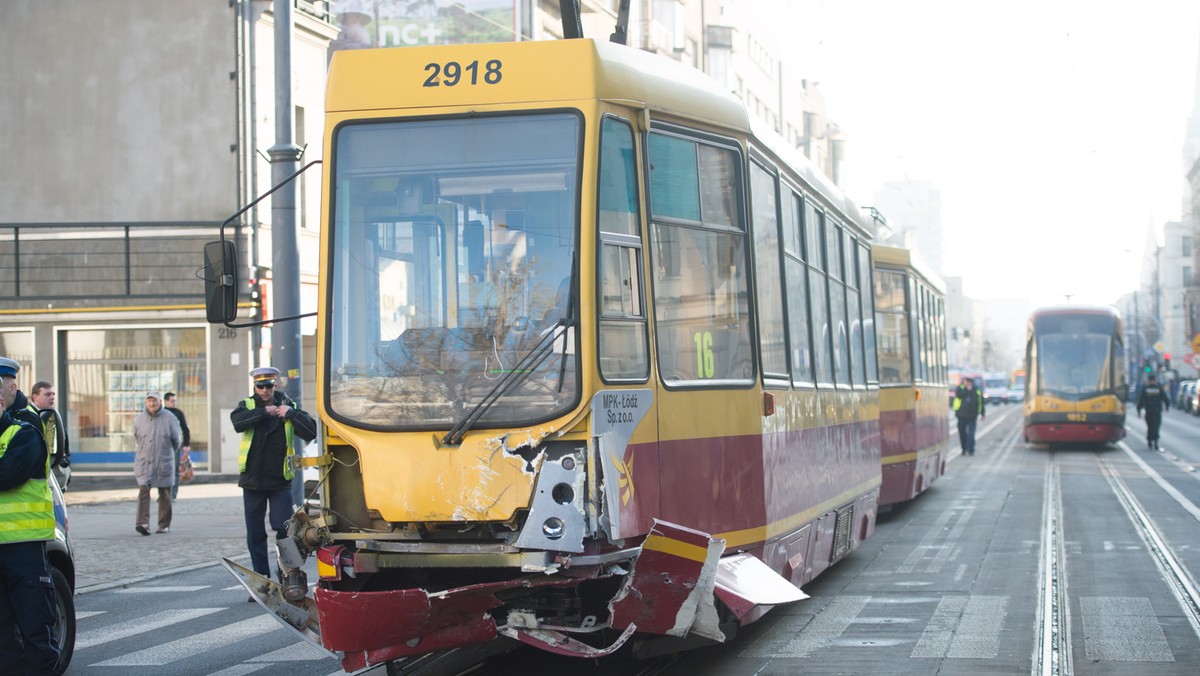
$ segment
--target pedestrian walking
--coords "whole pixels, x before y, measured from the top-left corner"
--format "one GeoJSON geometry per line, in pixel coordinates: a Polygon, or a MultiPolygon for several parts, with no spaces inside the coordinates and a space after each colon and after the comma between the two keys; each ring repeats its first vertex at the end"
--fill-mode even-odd
{"type": "Polygon", "coordinates": [[[242,489],[248,545],[254,572],[270,578],[265,521],[269,512],[270,525],[278,540],[285,539],[287,522],[293,513],[292,491],[294,442],[296,435],[307,442],[316,438],[316,423],[309,414],[299,409],[293,401],[275,387],[280,373],[275,367],[265,366],[250,371],[254,382],[254,395],[242,400],[230,416],[235,431],[242,433],[239,455],[239,485],[242,489]]]}
{"type": "Polygon", "coordinates": [[[961,447],[963,454],[973,456],[975,451],[975,433],[977,420],[985,417],[984,400],[971,377],[964,377],[957,389],[953,405],[957,421],[961,447]]]}
{"type": "Polygon", "coordinates": [[[17,390],[16,377],[21,365],[12,359],[0,357],[0,510],[0,667],[4,674],[54,674],[60,650],[54,639],[55,603],[46,543],[54,537],[55,522],[52,497],[49,485],[50,458],[40,434],[33,426],[16,420],[7,410],[13,403],[17,390]]]}
{"type": "Polygon", "coordinates": [[[167,411],[175,416],[180,426],[182,435],[182,448],[176,455],[175,462],[174,483],[171,491],[172,502],[177,499],[180,482],[180,475],[181,463],[190,456],[190,432],[185,413],[176,406],[176,394],[172,392],[165,392],[163,402],[167,411]]]}
{"type": "Polygon", "coordinates": [[[1159,449],[1158,440],[1163,411],[1170,408],[1170,401],[1162,387],[1158,383],[1154,373],[1147,375],[1147,381],[1140,394],[1136,406],[1138,416],[1141,417],[1144,409],[1147,428],[1147,444],[1149,449],[1159,449]]]}
{"type": "Polygon", "coordinates": [[[144,536],[149,536],[150,488],[157,488],[158,515],[157,533],[164,534],[169,533],[172,516],[171,490],[174,480],[174,460],[182,443],[182,434],[177,418],[162,411],[162,395],[153,390],[146,395],[144,408],[134,419],[134,433],[136,446],[134,470],[139,490],[135,530],[144,536]]]}

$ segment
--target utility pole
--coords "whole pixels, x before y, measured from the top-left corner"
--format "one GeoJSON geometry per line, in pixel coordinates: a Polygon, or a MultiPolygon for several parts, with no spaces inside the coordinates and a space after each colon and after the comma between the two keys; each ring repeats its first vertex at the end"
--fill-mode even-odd
{"type": "MultiPolygon", "coordinates": [[[[301,150],[293,141],[292,69],[291,64],[293,21],[293,0],[274,0],[275,116],[275,145],[268,150],[272,165],[272,184],[279,185],[296,171],[301,150]]],[[[272,195],[272,306],[274,316],[289,317],[300,315],[300,285],[296,209],[296,185],[293,180],[272,195]]],[[[299,320],[289,320],[271,326],[272,363],[286,378],[285,394],[299,404],[302,398],[302,348],[299,320]]],[[[303,505],[303,476],[298,470],[293,480],[293,505],[303,505]]]]}

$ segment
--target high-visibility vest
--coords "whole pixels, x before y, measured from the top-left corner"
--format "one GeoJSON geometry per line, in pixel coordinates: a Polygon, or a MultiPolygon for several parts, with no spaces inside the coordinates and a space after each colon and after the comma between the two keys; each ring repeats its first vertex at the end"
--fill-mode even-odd
{"type": "MultiPolygon", "coordinates": [[[[46,460],[46,476],[42,478],[32,478],[20,486],[0,493],[0,543],[26,542],[53,539],[55,524],[53,501],[48,481],[50,462],[48,454],[46,460]]],[[[17,432],[21,429],[19,423],[13,423],[0,436],[0,458],[6,452],[9,444],[17,432]]]]}
{"type": "Polygon", "coordinates": [[[47,427],[47,420],[41,417],[41,411],[31,403],[25,409],[29,411],[39,420],[41,434],[49,457],[53,457],[56,452],[57,440],[57,431],[53,422],[47,427]]]}
{"type": "MultiPolygon", "coordinates": [[[[287,446],[283,469],[283,476],[285,480],[291,481],[294,476],[292,460],[294,455],[294,430],[291,420],[285,420],[284,425],[287,446]]],[[[242,474],[246,471],[247,459],[255,428],[251,427],[244,432],[239,449],[239,470],[242,474]]],[[[244,400],[245,408],[252,409],[256,408],[256,398],[249,397],[244,400]]]]}

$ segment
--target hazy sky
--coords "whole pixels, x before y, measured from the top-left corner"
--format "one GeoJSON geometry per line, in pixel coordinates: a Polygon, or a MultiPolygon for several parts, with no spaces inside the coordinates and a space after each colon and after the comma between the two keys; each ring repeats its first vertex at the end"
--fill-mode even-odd
{"type": "Polygon", "coordinates": [[[859,204],[868,204],[883,182],[904,179],[930,181],[941,191],[946,275],[963,274],[968,294],[979,298],[1028,295],[1035,305],[1072,301],[1107,303],[1134,287],[1149,224],[1180,219],[1184,187],[1182,145],[1193,102],[1200,26],[1200,2],[1181,0],[1055,2],[1051,0],[791,0],[802,20],[794,41],[808,78],[819,82],[831,116],[848,134],[845,188],[859,204]]]}

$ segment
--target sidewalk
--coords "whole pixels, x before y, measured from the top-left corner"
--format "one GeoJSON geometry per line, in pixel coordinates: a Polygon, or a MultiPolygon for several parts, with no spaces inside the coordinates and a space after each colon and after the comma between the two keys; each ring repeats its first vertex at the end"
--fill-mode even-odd
{"type": "MultiPolygon", "coordinates": [[[[197,475],[197,481],[181,486],[175,503],[170,533],[144,536],[133,530],[138,492],[131,473],[81,473],[72,476],[70,489],[65,495],[76,568],[76,591],[81,594],[98,591],[218,563],[221,556],[244,562],[248,560],[241,490],[237,486],[235,477],[197,475]]],[[[151,491],[151,523],[157,520],[157,491],[151,491]]]]}

